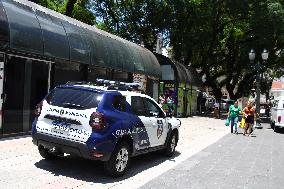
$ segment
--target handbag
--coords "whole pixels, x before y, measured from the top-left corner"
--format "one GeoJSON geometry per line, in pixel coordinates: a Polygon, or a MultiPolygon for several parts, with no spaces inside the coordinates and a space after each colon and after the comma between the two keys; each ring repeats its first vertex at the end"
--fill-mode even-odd
{"type": "Polygon", "coordinates": [[[225,122],[225,126],[229,126],[230,122],[230,119],[228,117],[225,122]]]}
{"type": "Polygon", "coordinates": [[[245,125],[245,118],[243,116],[242,119],[239,125],[240,126],[238,127],[243,129],[245,125]]]}

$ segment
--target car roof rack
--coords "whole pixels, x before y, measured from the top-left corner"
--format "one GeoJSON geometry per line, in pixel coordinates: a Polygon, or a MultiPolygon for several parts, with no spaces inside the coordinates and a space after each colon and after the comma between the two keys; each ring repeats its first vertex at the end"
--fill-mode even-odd
{"type": "Polygon", "coordinates": [[[96,79],[96,81],[95,82],[79,81],[69,81],[65,84],[68,85],[88,85],[97,86],[106,87],[106,90],[113,90],[128,91],[141,92],[143,91],[138,88],[140,88],[140,84],[138,83],[129,83],[117,81],[108,80],[104,79],[96,79]]]}

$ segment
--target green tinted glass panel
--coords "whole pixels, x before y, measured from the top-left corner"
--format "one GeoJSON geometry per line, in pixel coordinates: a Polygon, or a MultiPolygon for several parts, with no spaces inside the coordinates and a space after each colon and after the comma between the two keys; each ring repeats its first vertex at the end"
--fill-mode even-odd
{"type": "Polygon", "coordinates": [[[130,48],[130,50],[133,56],[134,64],[134,72],[143,73],[144,73],[145,69],[144,68],[144,63],[137,47],[131,45],[130,48]]]}
{"type": "Polygon", "coordinates": [[[93,31],[89,31],[90,33],[91,39],[91,55],[92,55],[91,59],[91,63],[97,65],[101,66],[105,66],[106,64],[106,59],[104,58],[106,53],[106,50],[103,44],[103,40],[101,35],[93,31]]]}
{"type": "Polygon", "coordinates": [[[113,46],[114,51],[115,49],[114,58],[116,61],[116,68],[120,70],[127,70],[127,67],[124,68],[124,58],[123,54],[122,43],[116,40],[112,40],[113,46]]]}
{"type": "Polygon", "coordinates": [[[152,75],[158,78],[162,77],[161,76],[161,67],[157,59],[154,55],[155,54],[150,53],[148,54],[150,57],[151,61],[152,75]]]}
{"type": "Polygon", "coordinates": [[[36,14],[43,32],[44,44],[44,55],[54,57],[66,59],[69,59],[69,48],[68,39],[66,35],[65,31],[59,19],[46,14],[46,13],[40,11],[36,11],[36,14]]]}
{"type": "Polygon", "coordinates": [[[37,19],[35,14],[31,8],[25,5],[9,0],[3,0],[3,5],[5,9],[8,19],[10,26],[10,44],[11,48],[16,48],[14,49],[22,50],[39,54],[43,54],[43,48],[42,33],[37,19]]]}
{"type": "Polygon", "coordinates": [[[130,51],[129,48],[128,44],[124,42],[121,42],[121,46],[120,46],[122,54],[123,60],[123,70],[129,72],[133,72],[134,70],[134,65],[133,56],[130,51]]]}
{"type": "Polygon", "coordinates": [[[5,13],[4,10],[2,3],[0,1],[0,46],[1,44],[0,48],[3,47],[7,46],[9,41],[9,30],[8,21],[5,13]]]}
{"type": "Polygon", "coordinates": [[[85,40],[81,35],[82,30],[81,29],[81,28],[66,21],[62,21],[62,23],[69,38],[70,52],[70,59],[71,61],[75,61],[83,63],[89,63],[90,61],[90,51],[88,46],[85,40]]]}

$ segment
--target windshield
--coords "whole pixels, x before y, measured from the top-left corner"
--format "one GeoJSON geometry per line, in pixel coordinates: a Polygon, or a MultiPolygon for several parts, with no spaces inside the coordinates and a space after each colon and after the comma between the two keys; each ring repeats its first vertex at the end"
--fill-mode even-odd
{"type": "Polygon", "coordinates": [[[55,106],[64,107],[72,109],[88,109],[97,107],[102,97],[102,94],[92,91],[80,89],[70,88],[56,88],[47,96],[46,100],[49,104],[55,106]]]}

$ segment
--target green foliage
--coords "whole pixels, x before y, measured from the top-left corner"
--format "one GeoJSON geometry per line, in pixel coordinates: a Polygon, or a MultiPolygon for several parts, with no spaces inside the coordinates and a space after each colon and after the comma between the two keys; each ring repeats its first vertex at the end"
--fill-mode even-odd
{"type": "Polygon", "coordinates": [[[63,13],[64,11],[64,1],[62,0],[39,0],[39,3],[37,3],[43,6],[53,10],[57,12],[63,13]]]}
{"type": "Polygon", "coordinates": [[[122,1],[106,0],[98,0],[92,2],[91,10],[95,13],[98,20],[98,27],[132,41],[143,45],[150,50],[153,50],[158,34],[162,33],[162,34],[166,35],[167,23],[167,19],[169,18],[170,14],[169,8],[166,1],[148,0],[126,0],[122,1]]]}
{"type": "Polygon", "coordinates": [[[269,58],[264,68],[259,71],[262,73],[271,70],[270,77],[278,77],[283,75],[284,71],[284,2],[280,0],[168,0],[56,0],[39,0],[40,4],[59,12],[66,13],[66,8],[68,3],[75,6],[70,6],[72,10],[71,16],[75,18],[91,25],[96,24],[98,28],[102,29],[142,45],[152,51],[157,39],[157,36],[161,34],[164,39],[164,46],[169,46],[174,59],[187,65],[189,63],[196,68],[200,69],[202,74],[206,74],[207,79],[206,84],[212,87],[214,93],[217,98],[221,98],[221,88],[226,87],[232,99],[248,95],[256,77],[256,62],[261,62],[261,53],[264,48],[269,51],[269,58]],[[254,49],[256,53],[256,59],[254,63],[250,63],[248,57],[248,53],[250,49],[254,49]]]}
{"type": "Polygon", "coordinates": [[[87,0],[78,0],[76,4],[74,6],[74,10],[72,12],[72,17],[85,23],[90,25],[94,25],[95,23],[95,17],[93,13],[88,9],[89,7],[89,1],[87,0]]]}
{"type": "Polygon", "coordinates": [[[283,30],[284,25],[283,18],[283,5],[282,1],[272,0],[239,0],[237,4],[232,0],[221,0],[215,1],[211,0],[189,1],[180,1],[173,3],[172,7],[176,8],[180,14],[175,15],[176,19],[173,19],[170,30],[171,44],[173,50],[174,58],[187,64],[190,62],[193,66],[202,70],[202,74],[206,74],[207,78],[206,83],[213,88],[213,91],[217,97],[221,98],[220,88],[225,86],[232,98],[237,98],[248,94],[256,77],[256,71],[255,62],[261,61],[261,52],[265,47],[270,53],[269,58],[265,68],[260,71],[263,72],[269,68],[273,68],[278,75],[283,75],[283,70],[279,69],[280,65],[283,69],[283,58],[282,54],[284,33],[283,30]],[[248,54],[251,48],[255,49],[257,57],[254,64],[249,63],[248,54]],[[186,3],[180,7],[180,2],[186,3]],[[279,56],[275,56],[278,52],[279,56]]]}
{"type": "MultiPolygon", "coordinates": [[[[71,11],[71,17],[90,25],[94,25],[95,23],[95,18],[94,14],[90,11],[89,7],[90,5],[89,0],[73,0],[74,6],[72,10],[71,11]]],[[[70,4],[70,0],[39,0],[39,2],[38,3],[43,6],[53,10],[61,13],[64,14],[66,13],[66,7],[69,2],[70,4]]]]}

